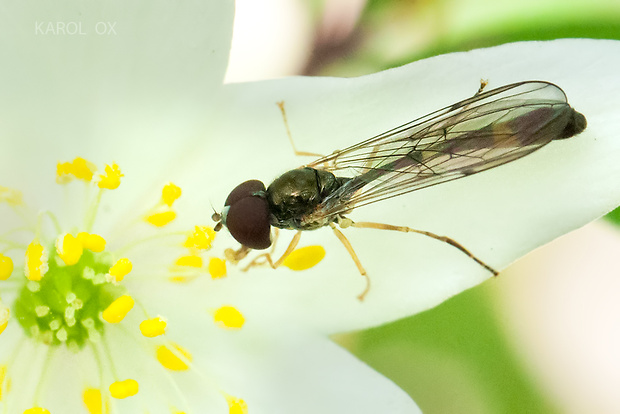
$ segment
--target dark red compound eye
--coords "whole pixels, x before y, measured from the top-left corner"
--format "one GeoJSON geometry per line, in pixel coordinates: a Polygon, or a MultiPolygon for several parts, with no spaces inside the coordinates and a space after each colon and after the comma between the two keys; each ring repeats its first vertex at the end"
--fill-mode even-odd
{"type": "Polygon", "coordinates": [[[241,199],[244,198],[256,195],[258,193],[264,193],[266,189],[265,185],[261,181],[257,180],[249,180],[240,184],[231,191],[225,202],[225,206],[229,206],[241,199]]]}
{"type": "Polygon", "coordinates": [[[228,208],[226,213],[225,224],[234,238],[241,244],[250,248],[259,250],[268,248],[271,244],[270,233],[270,221],[269,206],[265,196],[266,189],[263,183],[257,180],[249,180],[234,188],[227,198],[225,204],[228,208]]]}

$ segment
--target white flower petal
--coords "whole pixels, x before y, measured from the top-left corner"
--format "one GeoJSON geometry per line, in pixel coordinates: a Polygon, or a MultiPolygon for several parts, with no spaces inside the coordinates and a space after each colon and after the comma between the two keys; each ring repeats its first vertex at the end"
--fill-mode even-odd
{"type": "Polygon", "coordinates": [[[246,314],[250,319],[239,332],[221,330],[219,333],[186,335],[186,342],[195,349],[203,349],[195,354],[194,367],[203,370],[219,384],[225,392],[244,399],[252,413],[339,413],[343,412],[370,413],[382,412],[405,413],[415,413],[420,411],[410,397],[389,380],[360,362],[347,352],[326,338],[308,333],[303,327],[288,326],[277,320],[269,321],[252,319],[253,314],[246,314]],[[270,321],[278,326],[267,326],[270,321]]]}
{"type": "Polygon", "coordinates": [[[127,177],[122,186],[129,189],[122,201],[131,200],[147,191],[159,191],[146,185],[159,185],[169,178],[162,172],[188,152],[187,140],[204,138],[214,91],[220,87],[227,64],[234,2],[194,1],[180,3],[156,0],[126,2],[113,0],[98,4],[74,0],[65,0],[44,5],[37,1],[9,1],[0,4],[0,36],[11,41],[3,42],[0,49],[4,64],[0,68],[0,77],[4,80],[0,99],[2,150],[0,154],[0,174],[3,178],[3,185],[34,190],[25,195],[31,204],[46,204],[46,208],[55,208],[51,200],[55,200],[54,171],[56,161],[69,161],[78,155],[91,160],[103,171],[103,163],[118,162],[127,177]],[[114,33],[97,34],[97,28],[108,27],[113,24],[114,33]],[[71,34],[71,24],[81,25],[82,34],[71,34]],[[50,171],[42,178],[41,171],[50,171]]]}
{"type": "Polygon", "coordinates": [[[192,370],[187,374],[172,373],[181,390],[190,390],[196,387],[196,372],[203,379],[198,383],[213,393],[215,385],[224,392],[244,400],[252,413],[338,413],[345,412],[374,413],[378,412],[415,413],[420,411],[411,398],[388,379],[377,373],[321,334],[315,333],[301,322],[292,318],[287,309],[275,303],[264,302],[262,312],[242,302],[228,301],[231,297],[227,288],[220,288],[227,282],[236,286],[234,274],[225,279],[213,281],[202,278],[192,283],[189,289],[180,285],[159,285],[156,289],[150,284],[149,295],[143,295],[146,307],[154,312],[160,312],[168,321],[167,337],[174,340],[193,354],[192,370]],[[243,315],[246,321],[241,329],[224,329],[215,323],[212,315],[217,307],[233,304],[243,315]]]}
{"type": "Polygon", "coordinates": [[[221,84],[228,58],[232,20],[232,2],[194,1],[175,3],[160,0],[124,2],[115,0],[95,5],[91,3],[73,0],[62,0],[49,5],[34,1],[20,1],[8,0],[0,6],[0,34],[11,42],[4,42],[1,49],[5,63],[1,69],[5,82],[3,96],[3,110],[8,108],[21,115],[20,121],[32,119],[23,117],[35,110],[45,110],[70,117],[74,121],[92,125],[97,119],[95,110],[112,111],[107,105],[112,102],[138,110],[144,106],[170,105],[180,98],[202,101],[208,98],[211,89],[221,84]],[[85,119],[80,119],[80,113],[90,115],[85,119]]]}
{"type": "MultiPolygon", "coordinates": [[[[297,148],[327,154],[474,94],[481,78],[490,80],[488,89],[517,81],[539,79],[554,82],[564,89],[571,104],[589,119],[585,133],[564,142],[555,142],[522,160],[464,179],[445,184],[360,209],[350,215],[354,220],[385,222],[428,230],[454,238],[490,264],[500,269],[532,249],[594,219],[616,206],[620,200],[618,152],[620,144],[615,135],[620,128],[620,117],[616,98],[620,90],[617,74],[620,67],[620,43],[614,41],[564,40],[549,42],[520,43],[433,58],[385,72],[355,79],[299,78],[227,86],[223,101],[221,142],[204,144],[213,163],[201,166],[205,181],[185,188],[191,194],[205,194],[202,203],[194,199],[201,209],[211,201],[221,203],[232,188],[246,179],[257,178],[268,182],[283,172],[308,161],[293,156],[276,103],[284,99],[297,148]]],[[[303,244],[319,243],[327,247],[327,258],[311,272],[255,270],[227,292],[257,312],[266,312],[264,303],[276,303],[287,312],[327,333],[371,326],[424,310],[488,278],[490,274],[452,247],[422,236],[356,229],[344,230],[371,277],[373,287],[363,304],[355,299],[365,286],[348,255],[327,228],[302,235],[303,244]]],[[[227,247],[236,245],[230,238],[227,247]]],[[[285,235],[280,243],[288,243],[285,235]]]]}
{"type": "MultiPolygon", "coordinates": [[[[231,375],[229,388],[237,390],[238,394],[244,398],[252,412],[268,414],[275,413],[338,413],[349,412],[373,414],[379,412],[402,413],[417,413],[421,412],[412,400],[399,388],[389,380],[358,361],[355,357],[325,338],[306,334],[299,330],[293,329],[276,335],[273,332],[254,348],[254,352],[236,352],[236,357],[221,361],[231,375]]],[[[233,352],[226,355],[233,357],[233,352]]],[[[249,343],[257,344],[257,340],[249,343]]]]}

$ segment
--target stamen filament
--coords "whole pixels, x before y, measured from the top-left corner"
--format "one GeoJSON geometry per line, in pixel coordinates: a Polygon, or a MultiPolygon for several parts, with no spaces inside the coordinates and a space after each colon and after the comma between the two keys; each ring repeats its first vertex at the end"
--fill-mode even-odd
{"type": "Polygon", "coordinates": [[[62,233],[61,227],[59,222],[56,216],[51,212],[46,210],[46,211],[41,212],[40,215],[41,217],[46,216],[48,217],[54,226],[56,233],[58,234],[62,233]]]}
{"type": "Polygon", "coordinates": [[[13,250],[25,250],[29,246],[22,244],[13,242],[6,240],[0,240],[0,243],[4,243],[7,247],[0,252],[3,253],[13,250]]]}
{"type": "Polygon", "coordinates": [[[104,388],[104,374],[102,361],[98,350],[95,345],[92,341],[88,341],[95,359],[99,375],[99,388],[103,396],[104,388]]]}
{"type": "Polygon", "coordinates": [[[88,209],[85,219],[84,226],[86,232],[90,233],[94,224],[96,216],[101,200],[104,189],[100,188],[98,192],[94,202],[88,209]]]}
{"type": "Polygon", "coordinates": [[[32,233],[33,229],[30,227],[18,227],[16,228],[12,228],[12,229],[5,232],[0,235],[0,242],[8,242],[11,241],[7,239],[7,237],[16,233],[21,232],[27,232],[32,233]]]}
{"type": "Polygon", "coordinates": [[[127,252],[143,244],[158,240],[164,238],[176,236],[187,236],[187,231],[177,231],[175,232],[170,232],[157,234],[131,242],[125,245],[119,249],[114,252],[117,256],[123,256],[127,255],[127,252]]]}
{"type": "Polygon", "coordinates": [[[110,370],[114,379],[116,380],[120,379],[116,369],[109,345],[107,341],[106,336],[103,336],[103,340],[102,342],[104,350],[105,353],[109,363],[110,370]]]}
{"type": "Polygon", "coordinates": [[[33,229],[36,227],[36,222],[32,218],[37,216],[29,209],[27,205],[23,204],[18,206],[12,205],[10,206],[15,213],[25,223],[28,228],[33,229]]]}
{"type": "Polygon", "coordinates": [[[39,380],[36,386],[33,398],[34,405],[39,406],[40,397],[43,387],[47,383],[46,379],[56,347],[50,347],[44,344],[46,354],[44,363],[40,373],[39,380]]]}
{"type": "MultiPolygon", "coordinates": [[[[158,364],[161,370],[170,382],[178,397],[183,403],[185,407],[189,407],[188,401],[186,399],[183,392],[178,385],[172,375],[172,371],[170,371],[160,364],[158,364]]],[[[126,326],[120,325],[119,328],[123,330],[128,337],[147,354],[152,353],[152,348],[148,347],[146,342],[136,339],[138,338],[135,332],[129,330],[126,326]]],[[[187,358],[186,356],[182,356],[185,358],[185,362],[189,369],[199,374],[199,376],[204,377],[204,374],[199,373],[187,358]]],[[[182,355],[173,347],[171,347],[172,352],[178,357],[182,355]]],[[[216,386],[215,381],[208,379],[210,386],[216,386]]]]}

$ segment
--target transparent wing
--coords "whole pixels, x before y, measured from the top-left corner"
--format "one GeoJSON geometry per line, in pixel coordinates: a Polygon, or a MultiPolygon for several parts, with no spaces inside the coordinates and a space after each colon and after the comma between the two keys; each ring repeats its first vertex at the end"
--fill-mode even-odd
{"type": "Polygon", "coordinates": [[[564,92],[556,85],[540,81],[528,81],[508,85],[479,94],[352,146],[317,160],[308,166],[320,169],[325,169],[341,177],[351,177],[341,188],[325,199],[319,209],[324,214],[338,214],[354,208],[469,175],[495,167],[525,156],[555,139],[567,138],[585,129],[585,118],[569,106],[564,92]]]}

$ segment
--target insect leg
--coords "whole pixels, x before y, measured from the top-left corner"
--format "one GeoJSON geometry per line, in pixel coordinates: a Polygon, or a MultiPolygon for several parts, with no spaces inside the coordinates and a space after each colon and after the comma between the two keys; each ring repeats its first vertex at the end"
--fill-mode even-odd
{"type": "Polygon", "coordinates": [[[405,232],[409,232],[421,234],[452,245],[464,253],[473,260],[487,270],[493,274],[493,276],[497,276],[500,273],[475,256],[461,244],[450,238],[445,236],[441,236],[431,232],[413,229],[405,226],[396,226],[387,224],[370,222],[350,222],[350,227],[367,228],[405,232]]]}
{"type": "Polygon", "coordinates": [[[253,259],[242,271],[247,271],[252,267],[264,264],[266,262],[262,262],[258,259],[264,258],[271,268],[275,269],[280,266],[285,259],[293,252],[299,242],[301,235],[301,229],[295,235],[289,244],[286,250],[278,260],[274,262],[271,256],[273,252],[267,253],[262,254],[253,259]]]}
{"type": "Polygon", "coordinates": [[[323,157],[323,154],[313,153],[312,152],[300,151],[297,150],[292,137],[289,126],[284,105],[284,101],[276,102],[281,112],[286,130],[289,141],[296,156],[306,156],[323,157]]]}
{"type": "Polygon", "coordinates": [[[488,85],[488,80],[482,79],[480,79],[480,86],[478,90],[474,95],[475,96],[476,96],[483,92],[484,88],[488,85]]]}
{"type": "Polygon", "coordinates": [[[238,263],[241,260],[246,257],[251,250],[251,249],[245,246],[241,246],[241,248],[237,250],[233,250],[232,248],[229,248],[225,250],[225,256],[227,260],[234,264],[238,263]]]}
{"type": "Polygon", "coordinates": [[[357,267],[360,273],[366,280],[366,286],[362,293],[358,297],[359,301],[363,301],[370,288],[370,279],[360,261],[352,246],[348,240],[340,230],[336,226],[334,223],[329,223],[335,234],[344,246],[350,255],[357,267]]]}
{"type": "MultiPolygon", "coordinates": [[[[469,103],[465,104],[466,105],[461,106],[459,110],[460,114],[455,115],[454,122],[459,122],[457,121],[463,118],[463,114],[467,114],[468,110],[476,103],[476,98],[482,93],[484,89],[488,84],[488,80],[480,79],[480,87],[472,97],[468,99],[469,103]]],[[[464,103],[464,101],[454,105],[458,105],[464,103]]],[[[446,131],[444,127],[444,135],[446,131]]],[[[454,106],[453,109],[457,109],[454,106]]]]}

